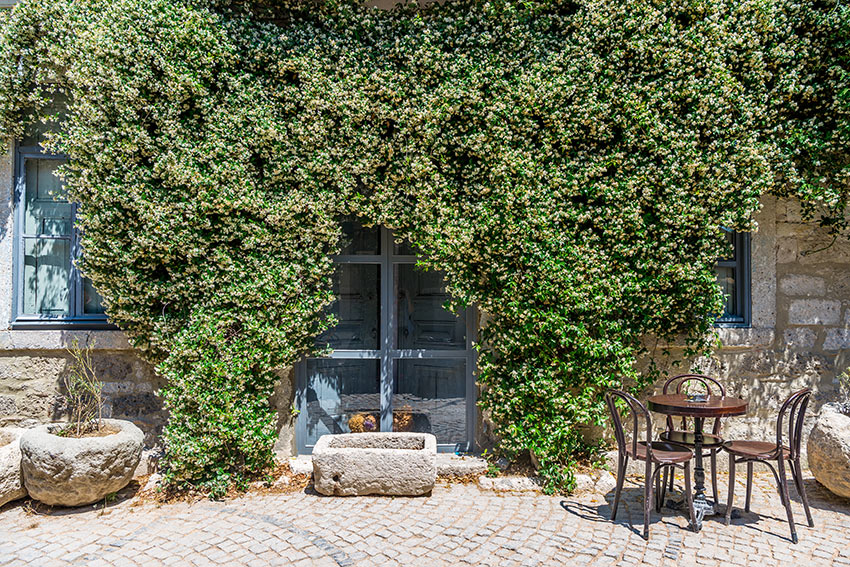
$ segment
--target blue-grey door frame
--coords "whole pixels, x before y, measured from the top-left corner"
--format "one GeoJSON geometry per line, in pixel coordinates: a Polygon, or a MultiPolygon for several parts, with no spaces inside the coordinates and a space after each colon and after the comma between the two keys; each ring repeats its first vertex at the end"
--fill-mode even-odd
{"type": "MultiPolygon", "coordinates": [[[[380,329],[380,350],[352,350],[336,349],[327,356],[334,359],[368,359],[379,360],[380,373],[381,431],[391,431],[393,418],[393,381],[395,366],[400,359],[463,359],[466,363],[466,442],[461,444],[438,444],[438,452],[473,451],[476,434],[476,404],[477,392],[474,378],[477,359],[473,345],[477,338],[477,310],[473,307],[466,309],[466,350],[396,349],[394,343],[397,337],[398,323],[393,294],[394,264],[416,264],[417,256],[395,254],[393,233],[389,229],[381,228],[381,255],[345,255],[334,258],[337,263],[364,264],[379,265],[381,270],[380,283],[381,306],[380,329]]],[[[296,446],[299,454],[310,454],[313,446],[307,444],[307,417],[306,396],[301,395],[307,383],[306,358],[296,365],[297,408],[299,412],[296,422],[296,446]]]]}

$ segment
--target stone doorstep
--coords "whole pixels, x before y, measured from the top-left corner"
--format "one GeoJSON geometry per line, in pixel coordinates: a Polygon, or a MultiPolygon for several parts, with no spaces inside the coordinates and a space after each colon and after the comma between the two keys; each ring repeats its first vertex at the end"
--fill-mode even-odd
{"type": "MultiPolygon", "coordinates": [[[[461,456],[449,453],[438,453],[436,459],[437,477],[445,477],[475,475],[480,475],[486,473],[488,464],[486,460],[478,456],[471,455],[467,456],[461,456]]],[[[311,455],[302,455],[288,460],[293,473],[297,474],[312,475],[313,470],[312,459],[311,455]]]]}

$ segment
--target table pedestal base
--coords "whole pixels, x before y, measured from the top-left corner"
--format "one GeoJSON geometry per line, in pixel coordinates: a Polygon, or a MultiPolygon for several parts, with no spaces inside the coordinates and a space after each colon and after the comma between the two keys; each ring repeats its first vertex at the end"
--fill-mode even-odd
{"type": "MultiPolygon", "coordinates": [[[[693,504],[694,506],[694,511],[697,523],[695,527],[697,532],[701,529],[704,519],[711,516],[718,514],[716,502],[706,499],[704,500],[695,500],[693,504]]],[[[676,511],[687,511],[687,506],[683,495],[676,499],[670,498],[663,504],[665,508],[676,511]]]]}
{"type": "Polygon", "coordinates": [[[696,522],[695,531],[700,531],[705,517],[711,516],[716,514],[715,504],[707,500],[695,500],[693,503],[696,522]]]}

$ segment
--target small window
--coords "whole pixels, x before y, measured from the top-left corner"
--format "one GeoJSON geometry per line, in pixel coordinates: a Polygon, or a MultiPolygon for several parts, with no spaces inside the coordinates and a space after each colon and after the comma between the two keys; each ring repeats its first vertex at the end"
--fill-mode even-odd
{"type": "Polygon", "coordinates": [[[750,235],[746,233],[738,233],[724,229],[725,237],[730,245],[732,253],[731,257],[719,259],[716,269],[718,283],[725,297],[725,301],[723,313],[716,321],[717,326],[726,327],[748,327],[751,323],[750,268],[750,235]]]}
{"type": "Polygon", "coordinates": [[[16,234],[14,255],[15,273],[13,327],[17,328],[74,325],[97,329],[108,325],[101,298],[88,279],[81,277],[73,261],[80,256],[79,232],[75,226],[77,205],[67,200],[64,184],[57,174],[58,168],[67,161],[64,157],[45,153],[41,148],[42,135],[30,129],[17,149],[15,205],[16,234]]]}

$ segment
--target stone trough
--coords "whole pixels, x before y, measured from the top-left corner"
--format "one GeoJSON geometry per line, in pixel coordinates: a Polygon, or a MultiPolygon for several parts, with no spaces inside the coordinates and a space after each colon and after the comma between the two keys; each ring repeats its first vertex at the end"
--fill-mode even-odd
{"type": "Polygon", "coordinates": [[[315,490],[322,494],[344,496],[378,494],[416,496],[431,493],[436,479],[436,438],[429,433],[393,433],[363,433],[322,436],[314,447],[312,459],[315,490]]]}

